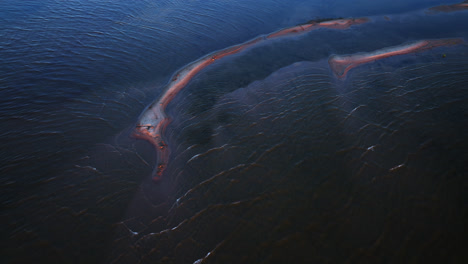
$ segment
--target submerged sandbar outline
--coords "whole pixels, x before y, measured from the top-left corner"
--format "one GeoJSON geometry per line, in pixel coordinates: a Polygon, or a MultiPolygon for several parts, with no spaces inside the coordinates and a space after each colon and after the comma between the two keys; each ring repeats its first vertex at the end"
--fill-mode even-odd
{"type": "Polygon", "coordinates": [[[246,42],[223,49],[209,54],[185,66],[175,73],[166,87],[162,95],[145,109],[139,119],[132,134],[134,137],[146,140],[156,147],[157,155],[157,166],[153,174],[153,180],[158,181],[160,180],[167,166],[170,154],[168,146],[164,139],[165,130],[170,121],[169,117],[166,115],[165,110],[167,106],[177,94],[182,89],[187,85],[192,78],[202,70],[217,60],[227,56],[239,53],[257,44],[268,40],[281,38],[303,34],[312,30],[321,28],[340,29],[347,29],[352,26],[362,24],[368,22],[369,18],[351,18],[349,19],[341,19],[318,22],[312,22],[305,24],[279,30],[275,32],[255,38],[246,42]]]}

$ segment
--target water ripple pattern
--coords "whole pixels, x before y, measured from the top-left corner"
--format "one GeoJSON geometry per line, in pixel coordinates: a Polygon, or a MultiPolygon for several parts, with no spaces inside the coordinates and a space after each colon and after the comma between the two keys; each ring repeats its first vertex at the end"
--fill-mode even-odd
{"type": "Polygon", "coordinates": [[[354,0],[255,0],[145,0],[135,1],[113,0],[2,0],[0,11],[0,205],[1,263],[299,263],[304,262],[403,263],[410,259],[416,262],[465,263],[467,190],[466,172],[467,126],[467,12],[465,4],[455,0],[354,0]],[[235,54],[218,59],[192,77],[164,109],[171,121],[163,133],[171,152],[164,179],[155,185],[151,178],[159,154],[150,143],[130,137],[142,112],[163,94],[177,71],[205,56],[248,41],[262,35],[261,41],[235,54]],[[386,57],[360,64],[347,72],[346,77],[338,79],[329,63],[330,56],[353,57],[421,41],[462,38],[463,43],[386,57]],[[367,17],[368,22],[342,30],[319,28],[307,33],[267,39],[268,34],[307,24],[308,20],[323,21],[367,17]]]}

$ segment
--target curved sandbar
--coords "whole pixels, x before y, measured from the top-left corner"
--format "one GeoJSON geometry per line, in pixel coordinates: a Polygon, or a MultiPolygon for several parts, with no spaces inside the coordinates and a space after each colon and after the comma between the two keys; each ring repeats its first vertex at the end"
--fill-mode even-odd
{"type": "Polygon", "coordinates": [[[458,38],[453,39],[449,39],[427,40],[418,41],[410,44],[406,44],[384,49],[378,50],[373,52],[365,53],[361,53],[353,55],[344,55],[346,56],[332,55],[329,59],[329,64],[334,74],[339,78],[344,78],[349,70],[362,64],[393,56],[406,54],[415,52],[419,52],[441,46],[455,45],[463,42],[463,40],[458,38]]]}
{"type": "Polygon", "coordinates": [[[163,136],[166,128],[170,121],[165,112],[166,107],[181,89],[185,87],[188,83],[195,75],[215,61],[224,57],[235,54],[266,40],[275,39],[302,34],[319,28],[346,29],[353,25],[363,24],[369,20],[365,18],[359,18],[357,19],[343,19],[318,22],[313,22],[277,31],[268,35],[261,36],[252,40],[209,54],[189,64],[174,74],[171,80],[160,98],[151,104],[141,115],[133,133],[134,137],[140,138],[148,141],[156,147],[157,153],[157,166],[152,176],[154,181],[159,181],[167,165],[169,157],[169,150],[163,136]]]}
{"type": "Polygon", "coordinates": [[[453,12],[463,10],[468,10],[468,1],[464,1],[464,2],[456,4],[448,5],[443,5],[430,8],[429,7],[429,11],[434,12],[444,12],[448,13],[449,12],[453,12]]]}

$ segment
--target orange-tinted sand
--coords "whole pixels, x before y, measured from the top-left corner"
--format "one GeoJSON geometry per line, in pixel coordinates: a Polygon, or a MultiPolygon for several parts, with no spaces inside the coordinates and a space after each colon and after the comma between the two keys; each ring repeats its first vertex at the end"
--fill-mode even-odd
{"type": "Polygon", "coordinates": [[[375,51],[373,52],[342,56],[334,55],[329,58],[329,64],[334,74],[339,78],[344,78],[349,70],[362,64],[393,56],[407,54],[415,52],[419,52],[441,46],[455,45],[463,42],[463,39],[448,39],[428,40],[424,40],[409,44],[402,45],[398,46],[375,51]]]}
{"type": "Polygon", "coordinates": [[[346,29],[352,26],[364,23],[369,20],[365,18],[359,18],[357,19],[345,19],[326,21],[318,23],[311,23],[280,30],[266,36],[262,36],[244,43],[221,50],[208,55],[186,66],[174,75],[161,97],[149,106],[141,116],[134,130],[133,136],[142,139],[146,140],[155,146],[158,158],[157,162],[157,166],[153,174],[153,180],[159,182],[167,165],[170,153],[167,145],[163,139],[165,129],[170,121],[165,112],[166,107],[170,103],[180,90],[184,88],[195,75],[215,61],[220,59],[240,52],[261,42],[271,39],[276,39],[305,33],[318,28],[346,29]]]}

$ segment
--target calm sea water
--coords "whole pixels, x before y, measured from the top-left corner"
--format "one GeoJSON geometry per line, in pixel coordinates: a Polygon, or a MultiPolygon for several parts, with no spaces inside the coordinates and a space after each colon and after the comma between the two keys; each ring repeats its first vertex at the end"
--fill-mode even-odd
{"type": "Polygon", "coordinates": [[[356,1],[242,1],[1,1],[0,18],[0,155],[2,263],[238,263],[383,262],[432,261],[462,263],[468,259],[462,245],[466,242],[467,218],[468,110],[468,48],[466,44],[393,57],[360,66],[350,71],[346,79],[337,79],[328,67],[328,56],[372,51],[418,40],[456,37],[468,40],[468,11],[429,14],[426,8],[458,1],[356,1]],[[168,113],[173,119],[166,132],[171,148],[171,161],[163,182],[156,184],[149,179],[157,157],[149,143],[130,138],[131,130],[142,111],[162,93],[172,74],[185,65],[211,52],[317,18],[359,17],[369,17],[371,22],[345,30],[320,29],[302,36],[267,42],[242,53],[216,62],[196,76],[168,107],[168,113]]]}

